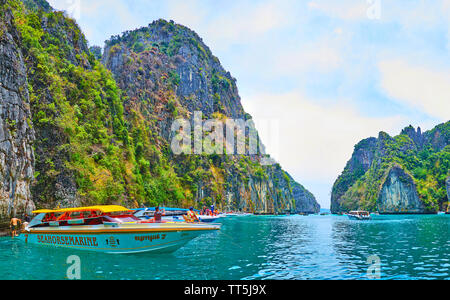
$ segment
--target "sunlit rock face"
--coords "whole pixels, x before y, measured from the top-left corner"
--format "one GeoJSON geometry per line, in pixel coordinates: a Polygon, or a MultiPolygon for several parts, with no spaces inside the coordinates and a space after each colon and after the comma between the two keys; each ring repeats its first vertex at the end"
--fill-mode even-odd
{"type": "Polygon", "coordinates": [[[349,187],[354,184],[357,180],[367,172],[374,160],[376,149],[379,141],[375,138],[369,138],[362,141],[356,145],[353,153],[344,170],[335,183],[332,190],[331,199],[331,209],[332,213],[339,213],[345,210],[341,207],[342,198],[349,187]]]}
{"type": "Polygon", "coordinates": [[[419,198],[413,178],[408,174],[398,165],[394,165],[390,170],[380,192],[377,204],[377,208],[380,213],[385,214],[407,213],[412,214],[418,214],[427,212],[422,202],[419,198]]]}

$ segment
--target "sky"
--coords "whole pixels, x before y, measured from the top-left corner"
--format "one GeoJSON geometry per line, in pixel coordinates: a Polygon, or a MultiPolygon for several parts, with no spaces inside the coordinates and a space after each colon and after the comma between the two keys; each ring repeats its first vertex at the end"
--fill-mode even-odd
{"type": "Polygon", "coordinates": [[[161,18],[187,26],[199,34],[225,68],[235,77],[244,108],[253,116],[268,152],[300,183],[313,193],[323,208],[329,208],[332,186],[350,158],[355,144],[367,137],[377,137],[380,130],[396,136],[407,125],[420,126],[424,131],[450,119],[450,0],[421,1],[417,0],[227,0],[48,0],[54,8],[65,11],[78,22],[91,45],[103,46],[105,40],[124,31],[139,28],[161,18]],[[262,125],[266,119],[278,130],[262,125]]]}

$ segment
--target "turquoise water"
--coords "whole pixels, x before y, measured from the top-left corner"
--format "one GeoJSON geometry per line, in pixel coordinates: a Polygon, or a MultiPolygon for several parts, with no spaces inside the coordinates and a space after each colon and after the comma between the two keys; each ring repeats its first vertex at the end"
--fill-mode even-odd
{"type": "Polygon", "coordinates": [[[276,217],[258,216],[227,218],[223,220],[222,232],[209,233],[199,237],[172,254],[156,254],[110,255],[64,249],[57,249],[27,244],[8,238],[0,238],[0,279],[65,279],[68,266],[66,258],[71,255],[78,255],[81,260],[81,279],[285,279],[367,279],[368,257],[376,254],[381,260],[381,279],[450,279],[450,215],[439,215],[437,216],[380,216],[375,220],[365,222],[353,221],[341,216],[298,216],[276,217]]]}

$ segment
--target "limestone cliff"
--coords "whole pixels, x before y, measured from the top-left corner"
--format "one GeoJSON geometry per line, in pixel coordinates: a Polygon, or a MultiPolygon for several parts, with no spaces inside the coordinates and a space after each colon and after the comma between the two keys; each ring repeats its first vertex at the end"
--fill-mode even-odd
{"type": "Polygon", "coordinates": [[[406,213],[413,214],[422,213],[426,212],[424,205],[419,198],[413,177],[405,172],[400,165],[395,164],[390,168],[381,188],[377,202],[377,209],[379,213],[386,214],[406,213]]]}
{"type": "MultiPolygon", "coordinates": [[[[154,138],[158,145],[167,145],[173,137],[171,125],[175,119],[183,118],[192,121],[192,117],[196,111],[200,111],[205,119],[238,119],[247,120],[251,118],[242,107],[235,80],[221,65],[219,61],[196,33],[181,25],[162,20],[158,20],[139,30],[125,32],[122,36],[115,36],[106,42],[102,61],[112,72],[121,89],[125,91],[128,99],[125,103],[125,114],[131,118],[138,117],[144,119],[150,129],[159,134],[154,138]]],[[[313,195],[295,181],[278,166],[262,166],[261,161],[265,157],[260,153],[256,155],[224,155],[214,156],[211,164],[206,156],[199,158],[170,156],[178,165],[193,164],[205,171],[206,178],[198,176],[193,172],[188,174],[191,183],[185,183],[191,191],[194,186],[194,199],[196,203],[211,202],[223,203],[230,209],[238,209],[264,213],[271,213],[285,211],[316,212],[320,209],[313,195]]]]}
{"type": "Polygon", "coordinates": [[[29,98],[27,83],[26,68],[20,48],[20,38],[13,24],[13,18],[10,10],[6,9],[4,0],[0,0],[0,216],[6,216],[15,215],[18,211],[30,210],[35,207],[31,199],[30,184],[33,178],[34,166],[34,155],[32,145],[34,141],[34,132],[32,128],[29,98]]]}
{"type": "Polygon", "coordinates": [[[111,203],[129,206],[164,204],[181,206],[214,204],[225,209],[239,209],[263,213],[292,212],[317,212],[319,207],[312,194],[294,180],[276,164],[265,166],[266,155],[262,151],[255,154],[231,155],[206,154],[196,155],[174,155],[169,147],[174,134],[170,126],[176,118],[191,118],[194,111],[201,111],[205,118],[251,120],[241,105],[235,79],[221,65],[198,35],[184,26],[161,20],[154,22],[144,29],[128,32],[107,42],[103,57],[99,47],[88,47],[87,42],[77,23],[61,12],[54,11],[45,0],[0,0],[0,182],[0,217],[19,214],[37,207],[70,206],[111,203]]]}
{"type": "Polygon", "coordinates": [[[333,192],[331,196],[331,211],[335,213],[340,212],[341,202],[341,198],[345,193],[350,185],[351,186],[368,171],[374,159],[375,153],[376,148],[378,140],[375,138],[370,138],[362,141],[356,145],[353,153],[351,158],[347,164],[342,174],[334,184],[333,188],[333,192]]]}
{"type": "Polygon", "coordinates": [[[445,208],[447,197],[446,185],[445,181],[450,167],[450,121],[437,126],[431,130],[422,133],[421,128],[415,129],[411,126],[404,128],[399,136],[392,137],[381,131],[378,137],[364,140],[357,145],[351,159],[342,173],[334,184],[331,197],[331,208],[333,213],[337,213],[355,209],[378,210],[383,213],[434,213],[445,208]]]}

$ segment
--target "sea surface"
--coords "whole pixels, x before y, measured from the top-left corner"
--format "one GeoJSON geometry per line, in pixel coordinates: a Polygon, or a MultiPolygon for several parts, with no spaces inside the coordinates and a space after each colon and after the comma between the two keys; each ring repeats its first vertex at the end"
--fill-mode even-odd
{"type": "Polygon", "coordinates": [[[66,260],[69,256],[76,255],[80,258],[81,268],[81,279],[192,279],[206,280],[211,279],[387,279],[450,279],[450,215],[416,216],[378,216],[372,221],[353,221],[344,216],[294,216],[263,216],[231,217],[223,219],[222,231],[202,235],[175,252],[170,254],[152,254],[114,255],[26,244],[16,239],[0,238],[0,279],[66,279],[69,266],[66,260]]]}

